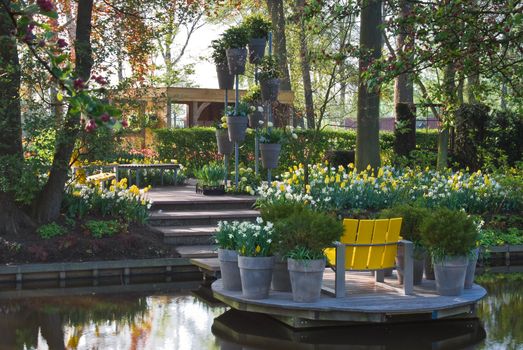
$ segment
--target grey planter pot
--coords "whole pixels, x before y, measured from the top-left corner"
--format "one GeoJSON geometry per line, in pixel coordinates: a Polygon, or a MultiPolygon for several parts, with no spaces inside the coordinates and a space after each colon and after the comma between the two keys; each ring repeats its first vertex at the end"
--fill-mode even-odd
{"type": "Polygon", "coordinates": [[[323,275],[325,267],[325,259],[315,260],[296,260],[288,258],[288,268],[292,287],[293,301],[298,302],[314,302],[320,299],[323,275]]]}
{"type": "Polygon", "coordinates": [[[249,57],[249,62],[252,64],[256,64],[260,63],[263,57],[264,57],[266,44],[266,38],[251,38],[251,39],[248,45],[249,57]]]}
{"type": "Polygon", "coordinates": [[[271,79],[260,81],[261,93],[263,101],[268,101],[272,102],[277,101],[278,97],[279,90],[280,84],[280,79],[276,78],[272,78],[274,79],[271,79]]]}
{"type": "Polygon", "coordinates": [[[229,140],[232,142],[242,142],[245,140],[247,124],[249,119],[246,117],[238,117],[234,116],[232,117],[227,117],[227,121],[229,140]]]}
{"type": "Polygon", "coordinates": [[[240,270],[242,290],[243,297],[250,299],[264,299],[268,297],[271,283],[274,264],[274,257],[250,257],[238,256],[238,265],[240,270]]]}
{"type": "Polygon", "coordinates": [[[471,289],[473,285],[475,274],[476,267],[478,259],[479,253],[479,248],[475,248],[477,249],[474,249],[471,256],[469,256],[464,285],[465,290],[466,289],[471,289]]]}
{"type": "Polygon", "coordinates": [[[216,69],[219,87],[220,89],[224,89],[231,90],[234,88],[234,75],[233,75],[229,73],[229,69],[227,64],[223,65],[216,65],[216,69]]]}
{"type": "Polygon", "coordinates": [[[432,260],[429,253],[427,256],[425,260],[424,273],[425,279],[430,280],[435,280],[434,268],[433,265],[432,260]]]}
{"type": "Polygon", "coordinates": [[[247,48],[231,48],[226,50],[227,59],[229,71],[230,74],[235,75],[239,75],[244,74],[247,56],[247,48]]]}
{"type": "Polygon", "coordinates": [[[260,143],[260,150],[263,168],[272,169],[278,166],[279,155],[281,150],[281,144],[270,144],[260,143]]]}
{"type": "Polygon", "coordinates": [[[446,257],[441,261],[433,261],[436,283],[436,287],[439,294],[446,296],[457,296],[462,294],[463,292],[468,263],[468,259],[467,255],[462,257],[446,257]]]}
{"type": "MultiPolygon", "coordinates": [[[[424,269],[425,263],[425,256],[426,254],[424,250],[419,248],[415,249],[413,259],[413,284],[417,285],[421,284],[423,276],[424,269]]],[[[397,250],[396,263],[399,283],[403,285],[403,281],[404,259],[404,245],[399,245],[397,250]]]]}
{"type": "Polygon", "coordinates": [[[221,249],[221,247],[218,251],[218,256],[220,267],[220,271],[224,290],[237,291],[242,289],[241,283],[240,272],[238,265],[238,254],[235,250],[221,249]]]}
{"type": "Polygon", "coordinates": [[[216,132],[216,137],[218,149],[218,152],[223,155],[228,155],[232,153],[234,144],[229,139],[229,135],[227,130],[223,129],[217,129],[216,132]]]}
{"type": "Polygon", "coordinates": [[[287,258],[283,258],[279,256],[275,256],[275,263],[272,276],[271,289],[276,291],[287,292],[291,292],[291,286],[290,275],[288,269],[288,265],[287,258]]]}
{"type": "Polygon", "coordinates": [[[262,112],[256,111],[255,112],[251,112],[248,117],[249,123],[249,127],[253,129],[256,129],[262,126],[264,126],[259,123],[260,121],[264,121],[264,117],[262,112]]]}

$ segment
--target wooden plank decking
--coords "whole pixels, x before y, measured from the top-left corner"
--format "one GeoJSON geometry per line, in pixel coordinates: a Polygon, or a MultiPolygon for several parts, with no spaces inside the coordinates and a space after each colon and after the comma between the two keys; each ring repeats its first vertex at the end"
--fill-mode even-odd
{"type": "MultiPolygon", "coordinates": [[[[384,283],[374,283],[374,277],[367,273],[348,273],[346,281],[346,298],[335,298],[324,294],[319,301],[314,303],[299,303],[293,302],[291,293],[271,291],[269,299],[257,300],[249,300],[242,297],[241,292],[229,291],[224,291],[220,279],[213,283],[212,287],[215,297],[232,307],[239,310],[256,312],[268,314],[294,327],[332,326],[333,322],[352,323],[385,323],[392,322],[429,320],[460,316],[470,316],[474,311],[475,304],[486,295],[485,289],[478,285],[474,285],[472,289],[466,290],[462,295],[454,297],[437,295],[434,281],[424,281],[421,286],[415,286],[413,295],[404,296],[401,287],[394,278],[386,278],[384,283]]],[[[324,287],[334,288],[334,273],[326,269],[324,277],[324,287]]]]}

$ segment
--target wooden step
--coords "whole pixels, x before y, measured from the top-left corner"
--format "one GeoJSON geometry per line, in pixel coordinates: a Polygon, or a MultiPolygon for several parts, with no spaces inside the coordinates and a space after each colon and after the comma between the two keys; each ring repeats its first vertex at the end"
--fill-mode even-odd
{"type": "Polygon", "coordinates": [[[175,249],[182,258],[217,258],[217,245],[188,245],[186,246],[180,246],[175,249]]]}
{"type": "Polygon", "coordinates": [[[152,203],[151,211],[161,210],[166,211],[192,211],[213,210],[217,208],[224,210],[248,210],[253,208],[256,200],[254,197],[215,197],[217,198],[204,200],[202,199],[184,200],[180,199],[168,200],[159,200],[152,203]]]}
{"type": "Polygon", "coordinates": [[[214,243],[213,240],[213,236],[216,230],[216,226],[158,226],[154,228],[163,235],[165,243],[176,245],[190,245],[201,244],[206,245],[214,243]]]}
{"type": "Polygon", "coordinates": [[[223,220],[234,221],[234,220],[243,221],[247,220],[252,221],[261,214],[255,210],[214,210],[192,211],[165,211],[159,210],[157,211],[152,211],[149,218],[149,224],[152,226],[212,226],[223,220]]]}

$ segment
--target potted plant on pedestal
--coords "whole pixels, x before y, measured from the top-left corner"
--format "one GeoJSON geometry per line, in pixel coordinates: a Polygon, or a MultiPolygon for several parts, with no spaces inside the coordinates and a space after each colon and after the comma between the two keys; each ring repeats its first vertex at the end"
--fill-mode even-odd
{"type": "Polygon", "coordinates": [[[197,179],[196,191],[201,192],[205,195],[221,195],[225,194],[225,187],[223,184],[223,180],[225,176],[225,168],[221,165],[210,163],[212,164],[205,165],[199,170],[195,171],[195,175],[197,179]]]}
{"type": "MultiPolygon", "coordinates": [[[[402,218],[401,233],[401,237],[406,240],[413,242],[414,246],[413,253],[414,270],[413,275],[413,283],[417,285],[421,284],[425,263],[426,251],[421,242],[421,225],[424,219],[429,215],[429,211],[425,208],[409,205],[400,205],[389,209],[383,210],[380,214],[380,218],[391,218],[400,217],[402,218]]],[[[396,262],[398,278],[401,285],[403,282],[404,256],[404,245],[399,245],[397,251],[396,262]]]]}
{"type": "Polygon", "coordinates": [[[223,35],[223,42],[226,52],[227,60],[230,74],[237,75],[244,74],[247,55],[247,51],[246,46],[249,41],[249,37],[247,29],[242,25],[234,27],[232,27],[226,30],[223,35]]]}
{"type": "Polygon", "coordinates": [[[234,76],[229,71],[227,58],[225,44],[223,39],[219,38],[211,42],[211,47],[213,51],[211,55],[213,62],[215,63],[218,80],[219,88],[222,89],[232,90],[234,87],[234,76]]]}
{"type": "Polygon", "coordinates": [[[242,98],[241,101],[248,104],[250,109],[248,117],[249,121],[249,127],[253,129],[257,129],[262,125],[259,121],[264,121],[263,106],[262,107],[261,90],[258,85],[252,85],[242,98]]]}
{"type": "Polygon", "coordinates": [[[278,129],[272,128],[272,123],[268,121],[268,128],[267,128],[260,132],[260,149],[263,168],[272,169],[278,166],[279,155],[281,150],[281,141],[283,136],[283,132],[278,129]]]}
{"type": "Polygon", "coordinates": [[[261,89],[261,93],[263,101],[268,101],[273,102],[277,100],[279,91],[280,81],[280,72],[276,60],[272,56],[268,56],[263,58],[260,64],[260,70],[258,73],[258,78],[260,82],[261,89]]]}
{"type": "Polygon", "coordinates": [[[274,256],[272,256],[273,228],[273,224],[265,221],[260,217],[256,219],[256,223],[246,222],[240,223],[238,234],[238,264],[240,271],[242,290],[242,294],[245,298],[252,299],[263,299],[268,298],[274,263],[274,256]]]}
{"type": "Polygon", "coordinates": [[[232,153],[234,144],[230,141],[226,122],[227,118],[222,116],[221,122],[216,124],[216,137],[218,149],[218,153],[224,155],[228,155],[232,153]]]}
{"type": "Polygon", "coordinates": [[[229,138],[230,142],[243,142],[245,139],[248,122],[249,106],[245,103],[239,102],[236,111],[234,107],[228,107],[226,111],[226,119],[229,138]]]}
{"type": "Polygon", "coordinates": [[[316,302],[320,297],[324,270],[326,262],[323,250],[330,246],[335,241],[339,240],[343,232],[342,223],[332,216],[322,212],[318,212],[308,207],[304,207],[300,210],[294,211],[290,216],[275,223],[275,236],[279,250],[283,251],[288,258],[288,266],[291,282],[293,298],[294,302],[316,302]]]}
{"type": "Polygon", "coordinates": [[[431,211],[431,214],[426,217],[421,226],[422,240],[423,245],[430,251],[433,261],[437,290],[440,295],[454,296],[459,295],[463,292],[467,268],[468,267],[469,255],[474,248],[478,238],[477,228],[472,218],[467,215],[464,211],[454,211],[444,208],[431,211]]]}
{"type": "Polygon", "coordinates": [[[241,290],[241,285],[240,272],[238,266],[237,238],[239,222],[237,221],[230,223],[226,221],[220,221],[214,237],[218,247],[218,256],[220,267],[220,272],[224,290],[241,290]]]}
{"type": "Polygon", "coordinates": [[[245,19],[242,24],[247,28],[249,37],[250,39],[248,44],[249,52],[249,62],[252,64],[258,64],[264,56],[267,38],[272,26],[271,22],[261,15],[257,14],[253,14],[245,19]]]}

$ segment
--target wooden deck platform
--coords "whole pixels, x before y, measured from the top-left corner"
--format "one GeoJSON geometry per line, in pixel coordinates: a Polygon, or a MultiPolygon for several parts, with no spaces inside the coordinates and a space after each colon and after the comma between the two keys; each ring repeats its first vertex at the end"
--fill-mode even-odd
{"type": "MultiPolygon", "coordinates": [[[[474,315],[476,303],[486,295],[485,289],[478,285],[474,285],[472,289],[467,290],[460,296],[455,297],[441,296],[437,294],[434,281],[424,280],[421,286],[415,286],[413,295],[405,296],[395,277],[385,279],[385,283],[374,283],[374,277],[367,273],[348,273],[346,277],[346,298],[336,298],[323,293],[320,301],[313,303],[299,303],[293,302],[291,293],[271,291],[269,299],[251,300],[243,298],[241,292],[223,290],[222,281],[218,280],[212,284],[214,296],[234,309],[268,314],[294,328],[316,327],[349,324],[376,323],[389,323],[423,321],[460,317],[466,318],[474,315]]],[[[324,276],[324,289],[330,289],[334,288],[334,272],[326,270],[324,276]]]]}

